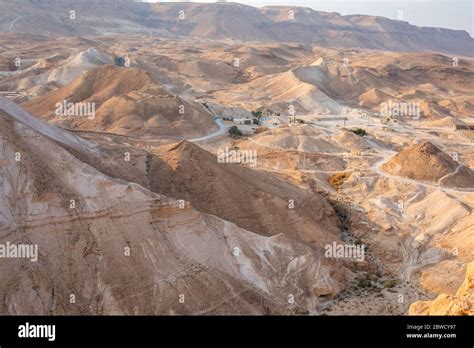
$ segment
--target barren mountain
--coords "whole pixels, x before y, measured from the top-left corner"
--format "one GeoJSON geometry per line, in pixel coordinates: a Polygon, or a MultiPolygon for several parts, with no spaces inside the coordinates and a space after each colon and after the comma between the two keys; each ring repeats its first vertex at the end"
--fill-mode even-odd
{"type": "Polygon", "coordinates": [[[154,151],[158,155],[152,162],[149,174],[152,190],[174,198],[189,201],[199,210],[228,220],[243,228],[249,229],[257,233],[268,236],[280,234],[317,245],[323,246],[334,241],[340,241],[339,232],[339,222],[331,205],[316,192],[308,192],[285,182],[238,164],[228,163],[219,163],[216,156],[189,142],[183,142],[164,146],[154,151]]]}
{"type": "Polygon", "coordinates": [[[405,22],[379,17],[358,15],[342,16],[337,13],[327,13],[299,7],[271,7],[256,8],[235,3],[162,3],[154,4],[123,0],[118,1],[112,0],[66,0],[42,2],[17,0],[1,0],[0,5],[0,15],[1,31],[10,31],[39,34],[50,36],[73,36],[129,32],[154,33],[195,36],[213,39],[229,38],[248,41],[270,41],[316,43],[324,46],[343,47],[360,47],[364,48],[409,51],[414,50],[437,51],[473,57],[473,40],[467,32],[444,29],[417,27],[405,22]]]}
{"type": "Polygon", "coordinates": [[[52,141],[50,127],[40,121],[32,128],[26,124],[32,115],[19,117],[1,113],[0,118],[1,161],[0,232],[3,243],[31,243],[38,246],[38,262],[13,258],[1,263],[0,312],[12,314],[225,314],[305,313],[318,311],[318,297],[337,294],[350,272],[324,258],[319,250],[280,235],[264,236],[250,232],[222,219],[196,211],[188,202],[183,207],[177,201],[149,191],[138,185],[109,177],[77,159],[61,146],[73,145],[71,136],[64,132],[65,143],[52,141]],[[295,296],[295,304],[287,302],[290,295],[295,296]],[[19,152],[22,159],[14,161],[19,152]]]}
{"type": "Polygon", "coordinates": [[[174,136],[178,135],[186,137],[202,135],[207,130],[215,128],[212,117],[203,106],[192,102],[188,102],[166,90],[162,85],[153,81],[145,71],[138,69],[130,69],[109,65],[103,65],[89,71],[71,83],[31,102],[26,103],[25,107],[43,118],[63,127],[76,129],[84,131],[96,131],[120,134],[149,134],[174,136]],[[94,105],[95,115],[69,115],[65,112],[57,114],[58,106],[65,102],[86,105],[94,105]]]}

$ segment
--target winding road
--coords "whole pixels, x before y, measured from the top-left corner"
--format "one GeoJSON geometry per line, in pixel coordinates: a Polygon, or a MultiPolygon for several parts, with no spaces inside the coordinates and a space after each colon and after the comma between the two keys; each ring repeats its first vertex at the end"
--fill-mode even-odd
{"type": "Polygon", "coordinates": [[[188,139],[188,141],[195,142],[209,140],[216,137],[223,135],[224,135],[228,127],[229,126],[227,126],[223,124],[223,120],[221,118],[215,117],[214,120],[215,124],[218,125],[219,129],[204,136],[192,139],[188,139]]]}

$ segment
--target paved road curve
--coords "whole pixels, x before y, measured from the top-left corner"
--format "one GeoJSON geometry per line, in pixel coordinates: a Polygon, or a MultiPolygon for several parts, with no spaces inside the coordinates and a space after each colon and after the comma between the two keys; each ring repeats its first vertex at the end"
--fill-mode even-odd
{"type": "Polygon", "coordinates": [[[190,139],[187,141],[195,142],[208,140],[215,137],[219,136],[224,135],[228,127],[229,126],[227,126],[223,124],[223,120],[220,118],[216,118],[215,117],[214,122],[218,125],[219,129],[204,136],[198,138],[190,139]]]}

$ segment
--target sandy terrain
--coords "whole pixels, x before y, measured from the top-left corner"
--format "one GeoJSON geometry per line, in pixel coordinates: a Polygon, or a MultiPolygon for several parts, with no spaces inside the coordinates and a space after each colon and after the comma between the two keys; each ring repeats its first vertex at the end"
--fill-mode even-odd
{"type": "Polygon", "coordinates": [[[39,260],[10,259],[0,265],[0,314],[322,314],[327,315],[472,314],[472,266],[474,255],[474,61],[466,50],[473,39],[460,32],[420,28],[373,16],[342,16],[297,8],[295,23],[286,20],[287,7],[254,8],[236,4],[131,4],[124,0],[111,11],[107,0],[92,13],[85,5],[77,8],[90,15],[72,25],[51,9],[24,8],[22,17],[11,3],[0,0],[0,54],[0,243],[33,243],[39,246],[39,260]],[[353,255],[327,255],[331,246],[364,247],[362,260],[353,255]],[[185,19],[180,22],[174,17],[181,5],[185,7],[185,19]],[[326,41],[313,40],[315,28],[326,41]],[[396,34],[400,25],[406,30],[403,39],[396,34]],[[242,134],[229,134],[235,125],[242,134]],[[34,26],[27,17],[37,15],[34,26]],[[287,37],[293,27],[294,39],[287,37]],[[103,13],[113,13],[102,21],[103,13]]]}

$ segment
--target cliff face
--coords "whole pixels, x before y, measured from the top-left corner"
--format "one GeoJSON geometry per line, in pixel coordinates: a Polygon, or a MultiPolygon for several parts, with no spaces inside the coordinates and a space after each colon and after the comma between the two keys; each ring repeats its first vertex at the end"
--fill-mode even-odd
{"type": "Polygon", "coordinates": [[[446,294],[442,294],[432,301],[417,301],[410,306],[409,313],[411,315],[474,315],[474,261],[467,266],[466,276],[464,281],[454,296],[446,294]]]}
{"type": "MultiPolygon", "coordinates": [[[[53,141],[42,131],[41,122],[34,129],[4,113],[0,113],[0,179],[0,243],[3,247],[14,245],[37,246],[37,261],[24,257],[3,257],[0,263],[0,313],[7,314],[261,314],[305,313],[318,311],[318,297],[336,294],[345,282],[346,269],[332,260],[326,260],[320,250],[279,235],[267,237],[255,234],[217,217],[198,212],[188,203],[183,204],[165,196],[153,193],[138,185],[107,176],[76,158],[61,145],[61,139],[53,141]]],[[[101,157],[95,151],[82,156],[101,157]]]]}

